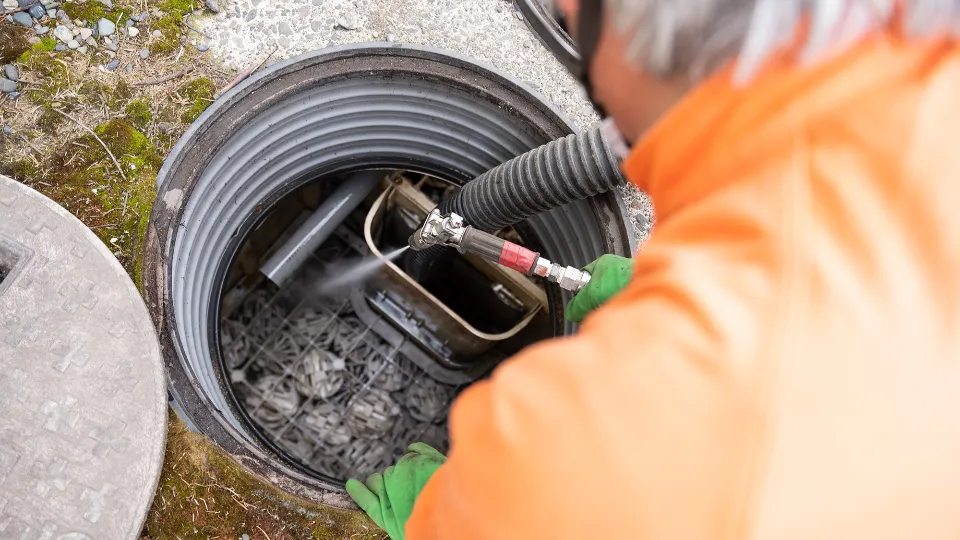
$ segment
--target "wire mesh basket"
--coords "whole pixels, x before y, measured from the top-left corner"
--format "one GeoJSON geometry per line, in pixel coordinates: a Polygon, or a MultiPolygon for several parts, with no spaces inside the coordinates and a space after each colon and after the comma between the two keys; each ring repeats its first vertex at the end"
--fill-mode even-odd
{"type": "Polygon", "coordinates": [[[389,343],[374,331],[375,325],[364,323],[349,298],[312,294],[311,284],[323,279],[324,272],[331,264],[342,268],[345,262],[362,255],[339,237],[330,237],[295,279],[280,289],[266,281],[249,292],[241,303],[221,321],[221,343],[235,396],[262,434],[295,460],[318,473],[337,479],[362,478],[393,463],[411,442],[423,441],[445,452],[448,446],[446,415],[460,388],[435,381],[401,353],[401,345],[389,343]]]}

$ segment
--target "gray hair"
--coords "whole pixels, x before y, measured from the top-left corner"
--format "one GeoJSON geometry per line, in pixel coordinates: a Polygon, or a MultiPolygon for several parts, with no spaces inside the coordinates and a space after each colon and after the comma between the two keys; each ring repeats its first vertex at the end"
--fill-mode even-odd
{"type": "Polygon", "coordinates": [[[801,62],[813,62],[837,53],[867,34],[892,23],[898,2],[903,5],[903,27],[910,36],[960,35],[960,0],[813,0],[607,0],[607,14],[620,32],[634,35],[627,53],[631,62],[637,62],[650,74],[664,78],[686,77],[694,83],[733,59],[737,59],[735,78],[738,83],[746,82],[773,53],[796,42],[801,22],[808,21],[809,25],[801,51],[801,62]]]}

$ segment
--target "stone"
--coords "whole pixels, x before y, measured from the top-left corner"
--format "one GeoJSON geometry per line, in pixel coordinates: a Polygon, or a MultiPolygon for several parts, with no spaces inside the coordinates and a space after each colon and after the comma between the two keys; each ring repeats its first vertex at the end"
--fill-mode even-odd
{"type": "Polygon", "coordinates": [[[290,38],[286,36],[280,36],[277,42],[280,47],[285,48],[289,47],[291,43],[290,38]]]}
{"type": "Polygon", "coordinates": [[[308,5],[303,5],[298,8],[298,13],[301,18],[306,18],[310,16],[311,10],[310,6],[308,5]]]}
{"type": "Polygon", "coordinates": [[[88,47],[85,45],[77,47],[77,51],[83,54],[86,54],[88,51],[88,47]]]}
{"type": "Polygon", "coordinates": [[[106,65],[106,69],[113,71],[119,67],[120,61],[117,59],[115,59],[111,61],[106,65]]]}
{"type": "Polygon", "coordinates": [[[135,23],[132,19],[127,19],[124,25],[127,28],[133,27],[135,23]]]}
{"type": "Polygon", "coordinates": [[[53,31],[54,37],[64,42],[66,42],[72,39],[72,33],[67,27],[62,25],[58,25],[53,31]]]}
{"type": "Polygon", "coordinates": [[[58,18],[58,10],[55,8],[48,8],[47,11],[47,16],[54,20],[58,18]]]}
{"type": "Polygon", "coordinates": [[[162,133],[169,134],[173,132],[174,128],[172,124],[165,122],[159,122],[157,125],[158,130],[162,133]]]}
{"type": "Polygon", "coordinates": [[[115,43],[111,42],[107,44],[106,43],[106,47],[109,51],[116,52],[118,51],[118,45],[115,43]]]}
{"type": "Polygon", "coordinates": [[[311,24],[311,29],[316,32],[316,31],[320,31],[323,27],[323,23],[320,21],[311,21],[310,26],[311,24]]]}
{"type": "Polygon", "coordinates": [[[12,134],[12,130],[9,124],[4,124],[2,130],[3,128],[3,133],[6,135],[10,135],[12,134]]]}
{"type": "Polygon", "coordinates": [[[163,33],[159,30],[154,30],[151,34],[153,38],[158,38],[162,37],[163,33]]]}
{"type": "Polygon", "coordinates": [[[388,33],[386,37],[386,40],[389,42],[394,42],[396,41],[396,37],[394,34],[390,33],[388,33]]]}
{"type": "Polygon", "coordinates": [[[289,23],[285,21],[281,21],[278,25],[278,32],[282,35],[292,35],[293,31],[289,23]]]}
{"type": "Polygon", "coordinates": [[[17,86],[16,82],[10,80],[0,76],[0,92],[10,93],[16,91],[17,86]]]}
{"type": "Polygon", "coordinates": [[[129,73],[135,70],[133,64],[127,64],[125,67],[125,71],[129,73]]]}
{"type": "Polygon", "coordinates": [[[36,2],[33,0],[18,0],[18,7],[19,7],[23,8],[28,7],[34,3],[36,2]]]}
{"type": "Polygon", "coordinates": [[[97,24],[97,29],[100,36],[108,36],[113,35],[116,29],[115,23],[110,20],[105,18],[101,18],[97,24]]]}
{"type": "Polygon", "coordinates": [[[15,9],[19,6],[17,0],[3,0],[2,4],[4,9],[6,10],[10,10],[15,9]]]}
{"type": "Polygon", "coordinates": [[[96,0],[102,4],[109,10],[113,9],[113,5],[111,0],[96,0]]]}
{"type": "Polygon", "coordinates": [[[93,33],[92,29],[88,28],[81,28],[78,34],[80,38],[80,40],[85,40],[89,38],[93,35],[93,33]]]}
{"type": "Polygon", "coordinates": [[[196,46],[196,50],[199,52],[205,52],[210,49],[210,45],[206,43],[201,43],[196,46]]]}
{"type": "Polygon", "coordinates": [[[27,40],[28,44],[33,45],[41,42],[41,38],[35,35],[34,36],[30,36],[27,40]]]}
{"type": "Polygon", "coordinates": [[[148,58],[150,53],[148,49],[144,49],[140,50],[139,55],[141,59],[144,59],[148,58]]]}
{"type": "Polygon", "coordinates": [[[361,27],[360,23],[355,14],[349,13],[337,19],[337,25],[342,28],[348,30],[355,30],[361,27]]]}
{"type": "Polygon", "coordinates": [[[85,40],[85,42],[88,46],[96,48],[94,47],[98,46],[96,40],[92,37],[90,37],[85,40]]]}
{"type": "Polygon", "coordinates": [[[56,43],[54,50],[57,52],[62,52],[67,50],[67,46],[62,43],[58,43],[57,45],[56,43]]]}
{"type": "Polygon", "coordinates": [[[140,30],[133,26],[132,26],[127,29],[128,36],[132,38],[138,36],[140,30]]]}
{"type": "Polygon", "coordinates": [[[10,92],[8,95],[9,98],[14,99],[18,98],[21,94],[19,91],[13,91],[15,92],[10,92]]]}
{"type": "Polygon", "coordinates": [[[214,13],[220,13],[221,9],[217,1],[218,0],[205,0],[205,5],[207,9],[214,13]]]}
{"type": "Polygon", "coordinates": [[[252,8],[251,10],[247,12],[245,16],[245,20],[249,22],[250,21],[254,20],[257,16],[258,15],[258,11],[256,8],[252,8]]]}
{"type": "Polygon", "coordinates": [[[18,12],[13,15],[13,21],[18,24],[25,27],[29,28],[33,26],[33,19],[29,13],[25,12],[18,12]]]}
{"type": "Polygon", "coordinates": [[[3,72],[5,77],[10,80],[16,82],[19,80],[19,71],[16,65],[10,64],[4,64],[3,67],[3,72]]]}
{"type": "Polygon", "coordinates": [[[40,19],[46,14],[46,10],[41,4],[36,4],[28,10],[29,14],[35,19],[40,19]]]}
{"type": "Polygon", "coordinates": [[[39,35],[43,35],[49,32],[49,28],[45,26],[40,25],[36,25],[34,28],[36,34],[39,35]]]}
{"type": "Polygon", "coordinates": [[[67,47],[73,50],[77,49],[81,46],[80,45],[78,41],[74,39],[70,39],[67,43],[67,47]]]}

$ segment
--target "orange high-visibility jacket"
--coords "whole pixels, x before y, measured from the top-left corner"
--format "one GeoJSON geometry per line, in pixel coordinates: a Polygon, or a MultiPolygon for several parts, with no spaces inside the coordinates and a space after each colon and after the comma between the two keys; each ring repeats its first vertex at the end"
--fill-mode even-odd
{"type": "Polygon", "coordinates": [[[491,379],[468,388],[451,409],[451,455],[423,490],[407,526],[408,540],[461,539],[777,539],[960,539],[960,50],[948,41],[912,42],[878,35],[815,67],[771,66],[744,89],[733,88],[724,72],[692,92],[651,130],[624,165],[630,179],[652,196],[659,218],[654,234],[636,259],[635,276],[628,288],[589,318],[577,336],[535,345],[498,367],[491,379]]]}

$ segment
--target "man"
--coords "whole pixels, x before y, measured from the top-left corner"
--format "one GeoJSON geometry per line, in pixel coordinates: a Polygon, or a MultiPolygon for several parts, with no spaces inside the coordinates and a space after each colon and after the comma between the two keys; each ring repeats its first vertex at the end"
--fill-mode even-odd
{"type": "Polygon", "coordinates": [[[501,365],[490,379],[465,391],[450,413],[452,450],[447,460],[420,445],[366,488],[351,482],[350,492],[396,538],[412,539],[810,539],[959,538],[960,532],[960,195],[960,53],[950,34],[960,29],[960,1],[944,0],[606,0],[598,32],[585,17],[596,17],[595,2],[569,0],[564,7],[579,34],[594,98],[636,144],[623,169],[654,200],[658,228],[635,261],[633,281],[587,318],[578,336],[538,344],[501,365]]]}

